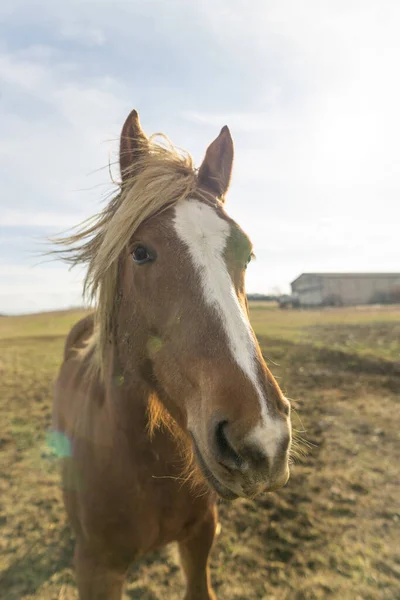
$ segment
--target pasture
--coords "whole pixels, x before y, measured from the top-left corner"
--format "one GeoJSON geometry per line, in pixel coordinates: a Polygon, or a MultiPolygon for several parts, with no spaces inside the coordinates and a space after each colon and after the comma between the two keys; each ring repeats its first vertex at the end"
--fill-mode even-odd
{"type": "MultiPolygon", "coordinates": [[[[399,475],[400,453],[398,407],[400,387],[400,307],[376,307],[329,309],[321,311],[285,311],[263,303],[251,305],[251,318],[268,364],[292,402],[294,426],[307,442],[307,454],[296,459],[288,485],[277,493],[266,495],[253,502],[245,500],[219,504],[221,531],[212,552],[212,576],[217,598],[235,600],[336,598],[353,600],[400,599],[400,507],[399,475]]],[[[69,327],[81,316],[82,310],[15,317],[0,317],[0,598],[6,600],[48,600],[77,598],[71,566],[73,543],[62,506],[56,459],[45,440],[51,419],[52,384],[61,359],[64,340],[69,327]]],[[[146,600],[183,598],[183,583],[173,546],[136,564],[130,573],[125,597],[146,600]]]]}

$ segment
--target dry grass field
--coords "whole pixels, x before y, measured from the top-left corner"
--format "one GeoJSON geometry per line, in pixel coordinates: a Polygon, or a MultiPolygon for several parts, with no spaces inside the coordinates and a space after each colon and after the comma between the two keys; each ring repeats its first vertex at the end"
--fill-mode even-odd
{"type": "MultiPolygon", "coordinates": [[[[310,599],[371,600],[400,598],[400,443],[399,439],[400,355],[400,307],[336,309],[320,311],[286,311],[264,304],[251,305],[252,320],[267,361],[294,405],[294,426],[309,443],[309,454],[293,466],[291,479],[284,489],[251,502],[243,500],[219,504],[222,530],[212,552],[212,578],[219,599],[239,600],[274,599],[310,599]]],[[[77,598],[71,563],[73,543],[62,506],[56,460],[45,442],[51,418],[52,384],[60,361],[66,332],[81,314],[77,311],[0,318],[0,599],[5,600],[49,600],[77,598]]],[[[133,566],[126,589],[126,598],[147,600],[182,599],[183,585],[174,546],[133,566]]]]}

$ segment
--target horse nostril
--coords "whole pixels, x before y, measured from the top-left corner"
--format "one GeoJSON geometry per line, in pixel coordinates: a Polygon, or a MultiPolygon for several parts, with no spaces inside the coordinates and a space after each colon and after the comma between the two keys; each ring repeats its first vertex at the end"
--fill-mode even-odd
{"type": "Polygon", "coordinates": [[[229,469],[239,469],[243,464],[243,459],[234,449],[231,445],[226,434],[226,427],[229,422],[225,420],[218,423],[215,432],[215,439],[217,454],[217,458],[220,463],[229,469]]]}

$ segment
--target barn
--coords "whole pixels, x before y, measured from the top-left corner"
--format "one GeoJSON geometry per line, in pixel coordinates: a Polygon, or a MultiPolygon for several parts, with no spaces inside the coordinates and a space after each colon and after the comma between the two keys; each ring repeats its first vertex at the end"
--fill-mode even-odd
{"type": "Polygon", "coordinates": [[[400,302],[400,273],[303,273],[291,283],[292,295],[297,298],[301,306],[319,306],[323,305],[332,306],[378,303],[389,303],[400,302]]]}

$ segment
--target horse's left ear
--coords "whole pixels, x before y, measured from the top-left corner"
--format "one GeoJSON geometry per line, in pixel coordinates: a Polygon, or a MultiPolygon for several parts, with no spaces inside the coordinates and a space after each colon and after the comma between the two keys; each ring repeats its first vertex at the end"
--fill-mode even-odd
{"type": "Polygon", "coordinates": [[[198,173],[199,184],[207,188],[219,197],[223,197],[227,191],[229,187],[231,177],[234,153],[233,141],[228,127],[224,126],[219,135],[211,144],[208,148],[204,159],[198,173]]]}
{"type": "Polygon", "coordinates": [[[135,167],[135,162],[140,154],[148,149],[148,139],[142,129],[140,124],[138,112],[136,110],[132,110],[128,116],[123,126],[120,139],[120,152],[119,156],[121,177],[123,182],[131,177],[135,167]]]}

